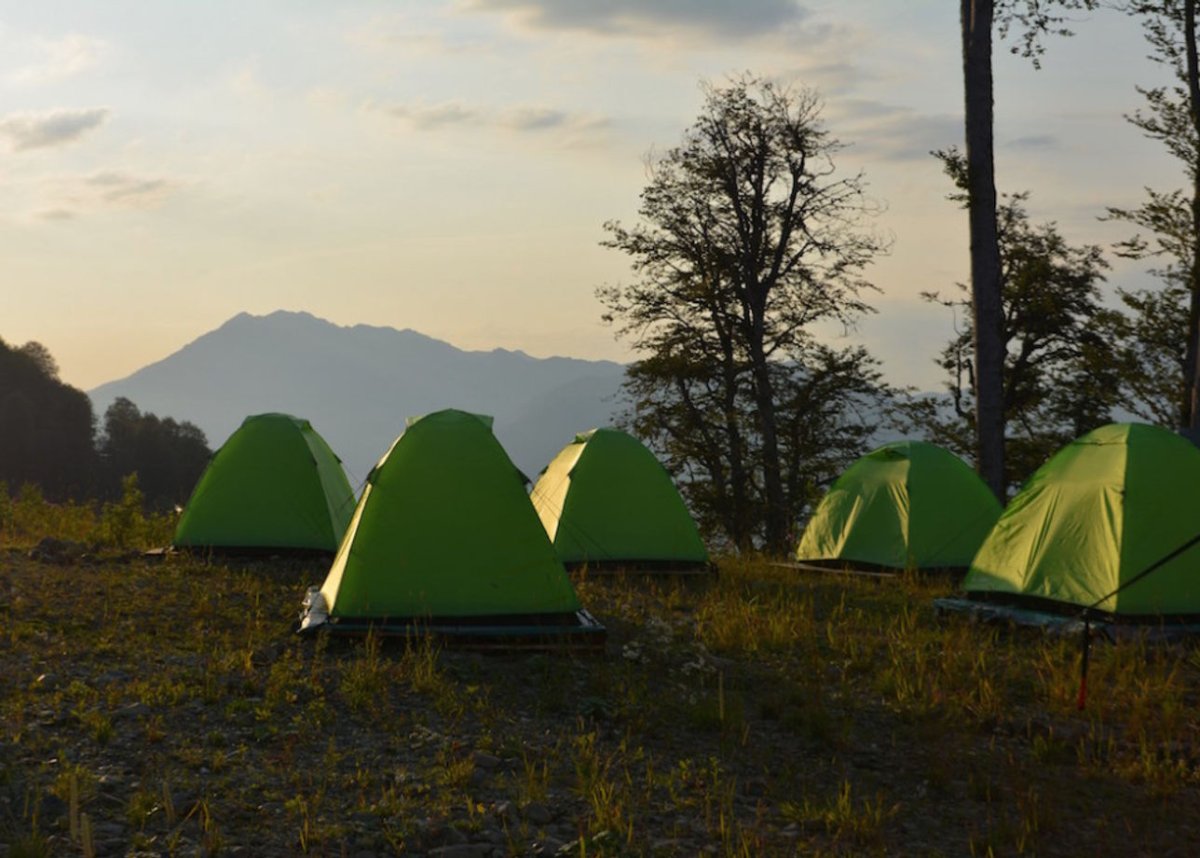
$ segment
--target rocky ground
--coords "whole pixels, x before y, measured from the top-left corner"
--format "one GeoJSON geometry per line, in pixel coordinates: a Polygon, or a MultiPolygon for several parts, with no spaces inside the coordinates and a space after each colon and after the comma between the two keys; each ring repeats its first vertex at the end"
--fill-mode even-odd
{"type": "Polygon", "coordinates": [[[900,855],[1101,854],[1191,855],[1200,851],[1196,754],[1198,659],[1189,651],[1112,650],[1096,654],[1088,712],[1072,710],[1078,669],[1071,644],[1015,638],[967,625],[936,623],[927,603],[949,584],[808,577],[765,565],[727,565],[720,578],[697,581],[593,579],[579,583],[581,599],[610,629],[602,654],[461,652],[388,640],[299,639],[291,631],[305,588],[324,577],[320,564],[216,565],[44,552],[36,559],[14,549],[0,559],[0,855],[288,855],[379,856],[896,854],[900,855]]]}

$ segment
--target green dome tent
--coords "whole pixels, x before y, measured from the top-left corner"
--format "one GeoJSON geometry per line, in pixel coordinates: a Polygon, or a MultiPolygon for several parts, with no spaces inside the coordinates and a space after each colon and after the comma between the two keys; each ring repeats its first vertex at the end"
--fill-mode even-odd
{"type": "Polygon", "coordinates": [[[669,474],[650,450],[630,434],[605,427],[578,434],[547,466],[529,496],[558,554],[564,564],[683,571],[708,568],[708,555],[696,526],[669,474]]]}
{"type": "MultiPolygon", "coordinates": [[[[975,558],[962,585],[970,600],[1029,611],[1126,622],[1200,621],[1200,452],[1187,440],[1165,429],[1144,424],[1115,424],[1099,428],[1063,448],[1040,468],[1011,502],[975,558]]],[[[957,600],[941,600],[939,607],[955,610],[957,600]]]]}
{"type": "Polygon", "coordinates": [[[965,569],[1000,514],[1001,505],[983,481],[961,459],[932,443],[900,440],[883,446],[857,460],[836,480],[813,513],[796,550],[797,561],[834,566],[866,566],[893,569],[965,569]]]}
{"type": "Polygon", "coordinates": [[[308,593],[301,631],[327,625],[333,632],[360,633],[372,628],[384,634],[409,634],[427,630],[450,638],[569,639],[603,642],[603,628],[581,609],[573,588],[525,494],[525,480],[491,432],[491,418],[446,409],[412,421],[373,470],[324,584],[308,593]]]}
{"type": "Polygon", "coordinates": [[[180,518],[172,544],[177,548],[230,552],[279,551],[335,552],[352,514],[355,498],[338,458],[307,421],[286,414],[272,413],[249,416],[213,457],[196,486],[180,518]]]}

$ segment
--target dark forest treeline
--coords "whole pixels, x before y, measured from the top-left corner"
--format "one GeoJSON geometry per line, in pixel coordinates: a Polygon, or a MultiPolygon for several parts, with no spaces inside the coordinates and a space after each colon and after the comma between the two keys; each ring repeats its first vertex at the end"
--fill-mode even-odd
{"type": "Polygon", "coordinates": [[[0,340],[0,480],[12,491],[25,484],[36,484],[50,501],[120,498],[123,478],[135,472],[148,507],[162,509],[184,503],[212,453],[203,432],[193,424],[141,412],[135,404],[124,398],[116,400],[105,413],[100,432],[87,394],[60,381],[57,364],[45,347],[35,341],[15,348],[0,340]]]}

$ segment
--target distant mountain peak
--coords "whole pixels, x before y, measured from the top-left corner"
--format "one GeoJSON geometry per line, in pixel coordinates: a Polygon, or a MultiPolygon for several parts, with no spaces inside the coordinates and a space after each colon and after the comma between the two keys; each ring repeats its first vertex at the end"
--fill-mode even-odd
{"type": "Polygon", "coordinates": [[[262,315],[240,312],[165,358],[89,392],[100,415],[117,396],[127,397],[145,411],[195,423],[216,447],[249,415],[278,410],[308,419],[356,474],[365,474],[403,428],[406,418],[452,406],[495,416],[498,435],[522,470],[536,473],[577,431],[608,422],[619,407],[619,390],[625,368],[615,362],[556,357],[539,359],[517,350],[468,351],[414,330],[364,324],[342,326],[303,311],[281,309],[262,315]]]}
{"type": "Polygon", "coordinates": [[[311,324],[315,323],[332,327],[338,327],[333,323],[305,311],[279,309],[262,315],[257,315],[244,311],[238,313],[223,324],[221,328],[232,325],[259,324],[288,324],[292,323],[311,324]]]}

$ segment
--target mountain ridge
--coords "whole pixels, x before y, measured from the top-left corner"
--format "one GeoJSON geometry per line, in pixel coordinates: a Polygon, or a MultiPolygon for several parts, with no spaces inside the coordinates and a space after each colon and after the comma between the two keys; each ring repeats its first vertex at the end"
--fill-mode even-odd
{"type": "Polygon", "coordinates": [[[243,311],[154,363],[87,391],[99,416],[118,397],[130,398],[142,411],[192,422],[204,430],[214,450],[251,414],[280,410],[309,420],[344,461],[353,479],[362,478],[402,430],[407,418],[450,406],[493,415],[497,435],[521,470],[535,475],[577,431],[609,423],[622,406],[619,391],[625,367],[620,363],[559,356],[538,358],[516,349],[466,350],[414,330],[364,324],[341,326],[302,311],[278,310],[260,317],[243,311]]]}

